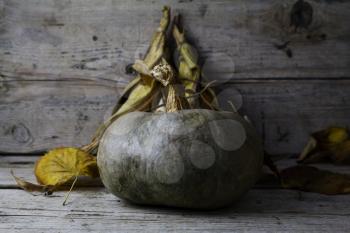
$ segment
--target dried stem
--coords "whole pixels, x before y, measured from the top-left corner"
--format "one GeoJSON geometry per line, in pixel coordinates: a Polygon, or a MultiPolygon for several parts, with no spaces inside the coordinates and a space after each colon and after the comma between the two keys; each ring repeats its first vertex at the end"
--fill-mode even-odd
{"type": "Polygon", "coordinates": [[[64,201],[62,204],[64,206],[65,206],[71,192],[77,181],[78,177],[78,175],[76,175],[74,180],[71,186],[69,191],[66,193],[64,201]]]}
{"type": "MultiPolygon", "coordinates": [[[[125,97],[127,94],[131,95],[137,90],[137,100],[131,99],[129,102],[130,97],[125,103],[118,102],[117,106],[113,110],[113,115],[104,123],[99,127],[94,136],[90,144],[81,147],[82,151],[83,150],[90,153],[94,152],[98,146],[101,138],[108,126],[118,118],[123,115],[130,112],[135,111],[142,111],[149,110],[151,102],[152,102],[156,88],[155,80],[151,77],[147,75],[139,74],[135,80],[129,85],[127,87],[122,96],[125,97]],[[141,86],[143,88],[136,89],[141,86]]],[[[153,35],[150,46],[143,60],[142,64],[146,65],[141,67],[147,69],[152,69],[160,60],[164,56],[165,52],[165,34],[169,24],[170,20],[170,7],[165,6],[162,11],[162,17],[160,21],[159,26],[153,35]]],[[[139,64],[134,67],[136,68],[140,68],[140,64],[139,64]]]]}

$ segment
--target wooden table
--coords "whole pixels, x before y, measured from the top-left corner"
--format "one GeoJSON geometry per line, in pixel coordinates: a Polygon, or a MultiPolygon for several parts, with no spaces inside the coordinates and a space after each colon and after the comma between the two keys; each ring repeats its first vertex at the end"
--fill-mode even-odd
{"type": "MultiPolygon", "coordinates": [[[[0,160],[0,232],[133,232],[284,232],[350,232],[350,195],[329,196],[290,190],[283,190],[274,185],[260,184],[251,190],[235,205],[228,208],[212,211],[196,211],[158,207],[139,206],[131,204],[112,195],[103,187],[92,187],[78,188],[72,193],[66,206],[62,206],[65,192],[57,192],[50,196],[39,195],[35,196],[17,188],[13,179],[10,174],[11,167],[17,175],[34,182],[33,165],[38,156],[2,156],[0,160]]],[[[277,163],[281,167],[291,164],[290,159],[277,163]]],[[[350,172],[349,167],[338,167],[337,170],[343,172],[350,172]]],[[[333,166],[323,166],[331,170],[333,166]]]]}
{"type": "MultiPolygon", "coordinates": [[[[349,31],[350,13],[350,1],[333,1],[305,0],[307,7],[295,7],[296,0],[235,1],[229,0],[60,0],[0,0],[0,232],[166,232],[337,232],[350,232],[350,196],[328,196],[281,189],[274,185],[258,185],[235,205],[226,209],[203,212],[177,209],[144,207],[132,205],[113,196],[102,187],[81,188],[73,192],[66,206],[62,206],[64,192],[57,192],[48,197],[31,195],[17,188],[10,172],[11,167],[17,175],[33,181],[33,165],[38,156],[32,154],[62,146],[80,146],[88,143],[96,129],[110,114],[124,88],[135,76],[125,69],[137,59],[142,58],[146,52],[153,32],[158,26],[161,8],[164,4],[171,6],[173,13],[182,13],[185,31],[199,52],[204,75],[209,81],[217,80],[219,85],[218,99],[222,101],[231,100],[250,118],[264,142],[265,149],[272,155],[300,153],[311,132],[333,125],[350,126],[350,36],[349,31]],[[313,20],[308,24],[303,16],[313,20]]],[[[350,168],[342,167],[335,169],[349,172],[350,168]]],[[[288,165],[289,161],[282,161],[280,165],[288,165]]]]}

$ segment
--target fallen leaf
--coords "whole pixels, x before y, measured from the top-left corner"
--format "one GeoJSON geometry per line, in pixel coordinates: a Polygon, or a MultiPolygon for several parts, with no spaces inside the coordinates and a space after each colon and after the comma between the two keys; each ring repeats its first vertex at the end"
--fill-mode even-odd
{"type": "Polygon", "coordinates": [[[332,150],[332,154],[330,156],[334,163],[343,164],[350,164],[350,140],[348,140],[340,144],[335,148],[332,150]]]}
{"type": "Polygon", "coordinates": [[[298,159],[298,162],[306,164],[309,163],[315,163],[319,162],[330,161],[336,163],[350,163],[350,140],[348,132],[346,128],[338,127],[328,127],[330,128],[313,133],[310,138],[307,144],[304,148],[298,159]]]}
{"type": "Polygon", "coordinates": [[[300,166],[295,166],[284,169],[281,173],[282,183],[282,187],[289,189],[296,189],[304,191],[313,192],[330,195],[350,193],[350,175],[345,174],[341,174],[319,169],[311,166],[299,165],[300,166]]]}
{"type": "Polygon", "coordinates": [[[14,178],[18,186],[24,190],[31,193],[34,192],[38,192],[45,193],[46,195],[50,195],[54,192],[52,191],[56,188],[54,186],[42,185],[35,184],[27,181],[14,175],[14,173],[11,169],[11,174],[14,178]]]}
{"type": "Polygon", "coordinates": [[[314,137],[318,143],[318,146],[322,149],[329,149],[349,139],[349,136],[346,128],[338,127],[328,127],[330,128],[316,132],[312,134],[312,137],[314,137]]]}
{"type": "Polygon", "coordinates": [[[306,157],[310,157],[311,154],[315,152],[314,151],[317,146],[317,142],[315,138],[311,136],[305,147],[303,149],[297,160],[299,162],[306,162],[304,161],[309,158],[306,157]]]}
{"type": "Polygon", "coordinates": [[[38,182],[43,185],[59,186],[67,184],[72,181],[75,177],[79,176],[83,176],[98,177],[98,170],[96,161],[95,157],[82,150],[75,148],[68,148],[59,148],[51,150],[37,161],[35,167],[34,172],[38,182]]]}
{"type": "Polygon", "coordinates": [[[345,141],[349,139],[349,135],[347,130],[346,128],[342,128],[338,127],[339,128],[330,128],[330,133],[328,135],[328,141],[332,143],[340,143],[345,141]]]}

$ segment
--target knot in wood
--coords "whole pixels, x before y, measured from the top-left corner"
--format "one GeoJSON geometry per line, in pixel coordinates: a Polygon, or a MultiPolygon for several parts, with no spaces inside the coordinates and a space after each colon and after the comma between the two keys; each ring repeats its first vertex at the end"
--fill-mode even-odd
{"type": "Polygon", "coordinates": [[[300,28],[308,28],[308,26],[312,23],[313,13],[313,9],[311,5],[309,3],[302,0],[298,0],[293,6],[290,15],[290,22],[291,26],[295,27],[295,29],[300,28]]]}

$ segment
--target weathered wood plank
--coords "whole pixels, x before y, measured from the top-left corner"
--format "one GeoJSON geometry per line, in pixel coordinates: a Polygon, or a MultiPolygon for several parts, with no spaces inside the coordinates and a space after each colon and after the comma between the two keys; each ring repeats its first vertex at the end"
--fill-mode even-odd
{"type": "MultiPolygon", "coordinates": [[[[22,153],[40,151],[61,146],[79,146],[88,142],[100,123],[108,117],[121,91],[120,85],[110,81],[91,81],[76,79],[61,81],[4,81],[4,89],[0,93],[0,152],[22,153]]],[[[262,81],[257,82],[246,82],[228,83],[218,89],[218,96],[223,104],[227,99],[232,100],[238,106],[242,105],[242,112],[248,115],[264,140],[267,151],[273,154],[290,154],[299,153],[307,141],[309,133],[331,125],[350,126],[350,109],[348,105],[350,98],[350,80],[298,81],[262,81]]],[[[223,106],[228,110],[227,106],[223,106]]]]}
{"type": "Polygon", "coordinates": [[[113,107],[117,100],[119,88],[111,81],[108,86],[94,82],[74,80],[72,81],[10,82],[5,83],[6,90],[0,93],[1,98],[0,103],[0,151],[23,152],[27,152],[44,150],[53,146],[78,146],[88,142],[91,138],[94,132],[102,122],[108,118],[113,107]]]}
{"type": "MultiPolygon", "coordinates": [[[[21,177],[30,182],[36,183],[34,172],[34,163],[38,160],[39,156],[31,156],[26,155],[22,156],[0,156],[0,188],[17,188],[17,185],[14,179],[10,173],[10,170],[13,170],[16,176],[21,177]]],[[[261,181],[256,184],[255,188],[272,189],[279,189],[281,188],[277,181],[272,179],[269,175],[270,171],[266,168],[264,168],[264,174],[261,181]]],[[[350,166],[340,166],[329,164],[314,164],[312,165],[318,168],[340,173],[350,174],[350,166]]],[[[283,159],[275,162],[279,169],[283,169],[292,166],[296,165],[296,159],[283,159]]],[[[82,186],[102,186],[101,182],[97,179],[86,179],[78,183],[82,186]]]]}
{"type": "Polygon", "coordinates": [[[0,174],[1,172],[0,181],[0,188],[14,188],[16,187],[16,183],[10,172],[12,169],[16,174],[18,176],[26,179],[27,181],[36,183],[35,178],[33,174],[35,161],[38,159],[38,156],[29,156],[25,155],[27,156],[0,156],[0,174]]]}
{"type": "MultiPolygon", "coordinates": [[[[7,182],[14,182],[9,175],[9,168],[14,168],[18,176],[24,176],[29,179],[33,178],[32,167],[37,158],[36,156],[2,156],[0,160],[0,231],[9,232],[40,232],[44,231],[57,232],[67,231],[76,232],[111,232],[176,232],[182,230],[189,232],[289,232],[347,232],[350,228],[348,221],[350,214],[347,207],[350,203],[350,195],[329,196],[295,191],[276,189],[253,189],[236,204],[229,208],[213,211],[191,211],[179,209],[139,206],[133,205],[117,198],[102,188],[78,188],[72,193],[67,206],[61,206],[65,192],[55,192],[51,197],[33,196],[21,190],[11,189],[14,185],[3,185],[7,182]],[[5,181],[6,177],[12,180],[5,181]]],[[[341,170],[349,172],[347,168],[325,165],[320,165],[329,170],[341,170]]],[[[291,165],[294,160],[283,160],[278,162],[279,168],[291,165]]]]}
{"type": "Polygon", "coordinates": [[[30,0],[26,1],[16,0],[0,0],[0,52],[1,56],[0,71],[5,76],[16,76],[22,73],[35,73],[48,74],[43,78],[68,78],[76,74],[90,78],[102,78],[115,80],[128,77],[124,74],[126,65],[133,62],[145,53],[152,33],[157,26],[162,5],[167,4],[184,15],[185,27],[198,48],[207,72],[210,79],[226,80],[233,78],[277,78],[290,77],[315,78],[350,77],[350,36],[349,31],[350,11],[350,3],[346,1],[326,1],[308,0],[313,10],[312,20],[305,30],[299,26],[297,31],[290,25],[291,10],[295,1],[277,0],[259,1],[255,0],[243,1],[233,1],[227,0],[213,1],[207,0],[183,1],[157,0],[152,2],[135,0],[108,0],[104,1],[84,0],[61,1],[47,0],[30,0]],[[277,49],[275,45],[282,45],[289,42],[284,49],[277,49]]]}
{"type": "Polygon", "coordinates": [[[33,196],[20,190],[0,190],[0,231],[9,232],[40,232],[44,231],[57,232],[174,232],[182,231],[191,232],[330,232],[348,232],[350,228],[348,207],[350,203],[350,196],[327,196],[293,191],[269,190],[252,190],[238,203],[230,208],[208,212],[190,211],[180,209],[156,208],[136,206],[121,200],[101,189],[92,189],[72,192],[67,206],[62,206],[64,192],[56,192],[52,197],[33,196]]]}
{"type": "Polygon", "coordinates": [[[262,78],[278,80],[288,78],[331,78],[349,77],[350,55],[347,25],[350,16],[348,12],[350,4],[342,1],[309,1],[314,10],[314,17],[309,30],[290,31],[288,20],[292,1],[235,1],[155,1],[151,4],[143,1],[105,1],[101,2],[76,0],[62,3],[51,1],[10,1],[0,0],[0,28],[0,152],[33,152],[59,146],[78,146],[88,142],[97,126],[107,117],[121,89],[132,77],[125,74],[125,66],[144,54],[151,35],[158,22],[160,5],[168,3],[177,11],[183,13],[186,26],[192,39],[198,46],[202,58],[206,77],[220,81],[253,80],[251,84],[245,83],[237,85],[244,101],[243,111],[250,117],[264,138],[267,150],[271,153],[299,153],[310,132],[330,124],[349,125],[349,110],[344,104],[348,99],[349,82],[303,83],[295,81],[276,83],[263,82],[253,83],[262,78]],[[279,44],[290,40],[289,46],[294,52],[293,58],[288,58],[283,51],[275,49],[273,44],[279,44]],[[323,42],[314,38],[317,33],[327,34],[323,42]],[[324,102],[320,104],[319,98],[312,99],[314,95],[320,95],[324,102]],[[311,39],[305,39],[310,33],[311,39]]]}
{"type": "Polygon", "coordinates": [[[243,104],[242,111],[247,114],[257,128],[264,141],[266,150],[272,154],[299,154],[302,150],[308,140],[311,133],[332,126],[341,126],[345,127],[350,125],[350,109],[348,104],[350,100],[350,82],[339,80],[335,81],[317,82],[294,80],[296,81],[275,82],[255,84],[236,84],[237,89],[242,93],[243,99],[243,104]]]}

